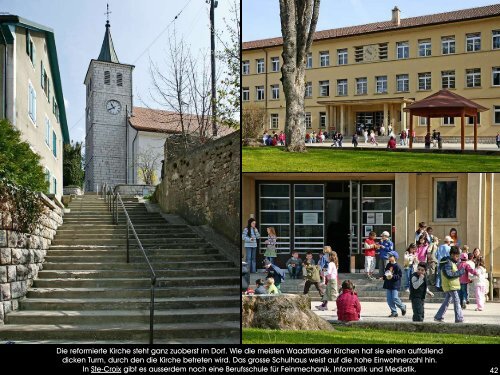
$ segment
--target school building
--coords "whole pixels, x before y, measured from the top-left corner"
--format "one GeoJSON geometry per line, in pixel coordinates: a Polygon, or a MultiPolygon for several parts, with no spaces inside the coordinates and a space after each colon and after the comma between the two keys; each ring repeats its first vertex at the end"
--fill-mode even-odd
{"type": "MultiPolygon", "coordinates": [[[[393,8],[388,21],[316,32],[307,63],[305,97],[306,114],[305,120],[308,131],[333,130],[341,131],[345,135],[352,135],[360,125],[368,130],[391,126],[396,134],[409,127],[408,115],[403,111],[407,104],[420,100],[441,89],[448,89],[489,109],[480,115],[478,130],[479,142],[493,142],[495,136],[500,130],[500,4],[430,15],[401,19],[398,7],[393,8]]],[[[267,125],[261,130],[283,130],[285,123],[285,98],[281,82],[282,50],[282,37],[242,43],[242,94],[243,108],[260,107],[265,109],[268,118],[267,125]]],[[[460,118],[437,118],[431,120],[431,129],[437,129],[446,140],[457,140],[460,136],[460,118]]],[[[415,128],[417,137],[425,136],[426,129],[426,118],[418,118],[415,128]]],[[[469,142],[473,134],[473,119],[469,118],[466,123],[466,136],[469,142]]]]}
{"type": "MultiPolygon", "coordinates": [[[[500,276],[500,211],[495,209],[500,198],[500,173],[494,173],[269,173],[243,173],[242,178],[242,229],[246,224],[249,217],[255,218],[262,237],[267,236],[266,228],[271,226],[276,229],[278,240],[277,248],[279,265],[283,266],[293,249],[303,255],[310,250],[316,254],[322,251],[324,245],[330,245],[339,254],[340,272],[355,272],[363,267],[362,243],[370,231],[375,231],[379,237],[384,230],[389,232],[401,259],[409,243],[414,242],[418,223],[423,221],[433,228],[433,233],[442,241],[452,228],[456,228],[462,245],[467,244],[472,249],[478,246],[485,257],[488,273],[493,263],[495,275],[500,276]]],[[[258,264],[262,264],[265,245],[261,240],[257,258],[258,264]]]]}

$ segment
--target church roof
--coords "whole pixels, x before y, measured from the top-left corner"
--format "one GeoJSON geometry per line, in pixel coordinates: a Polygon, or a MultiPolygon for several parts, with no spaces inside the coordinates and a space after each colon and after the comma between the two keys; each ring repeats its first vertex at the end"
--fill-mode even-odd
{"type": "MultiPolygon", "coordinates": [[[[135,129],[140,131],[175,134],[182,132],[179,113],[175,112],[139,107],[133,107],[132,115],[129,118],[130,125],[135,129]]],[[[199,130],[198,121],[196,115],[184,114],[185,126],[188,126],[187,133],[194,133],[199,130]]],[[[218,127],[218,135],[223,136],[232,133],[234,129],[223,127],[218,127]]],[[[208,131],[211,132],[211,125],[209,125],[208,131]]]]}
{"type": "Polygon", "coordinates": [[[99,56],[97,60],[100,61],[104,61],[108,62],[119,63],[119,61],[116,53],[114,47],[111,35],[109,20],[106,23],[106,29],[104,38],[99,56]]]}

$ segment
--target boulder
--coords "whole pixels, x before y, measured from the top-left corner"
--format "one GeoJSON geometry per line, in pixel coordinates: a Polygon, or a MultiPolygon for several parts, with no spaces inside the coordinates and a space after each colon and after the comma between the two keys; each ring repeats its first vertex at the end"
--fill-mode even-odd
{"type": "Polygon", "coordinates": [[[310,309],[310,298],[306,295],[280,294],[278,295],[246,295],[242,296],[242,322],[244,328],[256,328],[282,330],[333,330],[333,326],[315,314],[310,309]]]}

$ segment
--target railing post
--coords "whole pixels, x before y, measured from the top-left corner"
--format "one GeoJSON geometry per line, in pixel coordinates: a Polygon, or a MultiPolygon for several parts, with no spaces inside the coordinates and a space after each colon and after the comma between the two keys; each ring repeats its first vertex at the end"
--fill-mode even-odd
{"type": "Polygon", "coordinates": [[[152,281],[151,286],[151,295],[150,314],[150,344],[153,344],[154,328],[153,329],[154,321],[154,313],[155,293],[155,281],[152,281]]]}
{"type": "Polygon", "coordinates": [[[127,263],[129,263],[129,223],[127,219],[127,237],[126,241],[127,257],[127,263]]]}

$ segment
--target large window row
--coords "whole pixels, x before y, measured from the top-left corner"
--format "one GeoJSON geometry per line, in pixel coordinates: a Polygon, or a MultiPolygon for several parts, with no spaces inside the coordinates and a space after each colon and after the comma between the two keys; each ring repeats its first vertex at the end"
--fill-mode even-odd
{"type": "MultiPolygon", "coordinates": [[[[480,32],[474,32],[465,34],[465,43],[463,53],[482,51],[482,36],[480,32]]],[[[445,55],[454,54],[461,51],[458,50],[455,34],[454,35],[442,36],[440,40],[440,54],[445,55]]],[[[432,41],[430,37],[423,39],[418,39],[415,51],[415,57],[427,57],[432,56],[432,41]]],[[[382,45],[386,47],[386,42],[378,45],[354,47],[356,54],[355,62],[361,62],[365,61],[363,51],[365,51],[364,47],[376,47],[378,59],[383,60],[387,59],[387,54],[380,49],[382,45]]],[[[409,41],[398,41],[395,46],[395,59],[407,59],[411,57],[411,47],[409,41]]],[[[343,65],[347,65],[349,61],[348,52],[348,48],[336,49],[333,63],[338,66],[343,65]]],[[[317,67],[331,67],[330,50],[322,50],[317,55],[317,67]]],[[[500,49],[500,30],[492,30],[491,39],[491,49],[494,50],[500,49]]],[[[255,60],[255,73],[262,74],[266,72],[265,59],[261,58],[255,60]]],[[[280,72],[280,59],[277,55],[270,58],[270,66],[271,72],[280,72]]],[[[242,73],[246,75],[250,74],[250,60],[244,60],[242,63],[242,73]]],[[[306,58],[306,68],[309,69],[315,67],[313,63],[314,57],[312,53],[309,53],[306,58]]],[[[368,52],[367,57],[371,62],[373,52],[368,52]]]]}
{"type": "MultiPolygon", "coordinates": [[[[481,88],[481,78],[482,72],[480,68],[471,68],[465,70],[465,88],[481,88]]],[[[444,70],[440,72],[441,83],[440,88],[445,89],[456,89],[456,70],[444,70]]],[[[417,91],[428,91],[432,90],[432,72],[417,73],[417,91]]],[[[410,92],[410,79],[409,74],[399,74],[395,76],[396,92],[410,92]]],[[[375,82],[374,93],[379,94],[383,94],[388,93],[388,75],[375,76],[375,82]]],[[[355,80],[354,95],[364,95],[368,94],[368,86],[369,82],[367,77],[357,77],[355,80]]],[[[342,78],[335,81],[336,86],[335,91],[335,96],[345,96],[349,95],[347,78],[342,78]]],[[[330,96],[330,80],[323,80],[318,82],[318,97],[326,97],[330,96]]],[[[491,85],[494,87],[500,87],[500,67],[492,67],[491,85]]],[[[270,85],[270,99],[275,100],[280,99],[280,88],[279,84],[270,85]]],[[[260,101],[265,100],[265,86],[255,86],[255,100],[260,101]]],[[[305,98],[313,98],[313,83],[309,81],[305,86],[305,98]]],[[[250,88],[242,87],[242,101],[250,101],[250,88]]]]}

